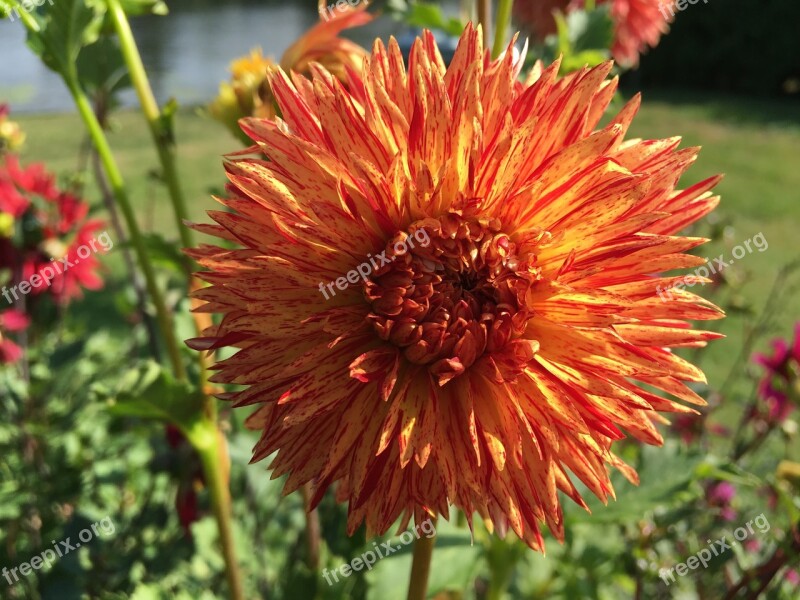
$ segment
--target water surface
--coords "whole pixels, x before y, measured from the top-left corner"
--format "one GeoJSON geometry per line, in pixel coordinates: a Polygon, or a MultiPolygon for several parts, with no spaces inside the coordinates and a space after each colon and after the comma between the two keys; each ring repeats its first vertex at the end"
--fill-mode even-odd
{"type": "MultiPolygon", "coordinates": [[[[160,102],[174,96],[182,104],[204,104],[216,95],[219,82],[227,78],[227,69],[231,59],[249,52],[251,48],[260,46],[266,54],[278,58],[294,40],[319,20],[315,1],[291,2],[239,1],[212,3],[185,0],[181,2],[168,1],[172,13],[165,17],[141,17],[133,20],[132,26],[155,92],[160,102]]],[[[9,102],[14,112],[60,112],[72,110],[72,102],[60,78],[43,66],[25,44],[25,32],[21,22],[2,20],[0,24],[0,102],[9,102]]],[[[366,27],[354,31],[350,36],[366,46],[376,35],[385,38],[397,29],[397,24],[384,17],[366,27]]],[[[125,105],[135,104],[134,92],[127,92],[121,98],[125,105]]]]}

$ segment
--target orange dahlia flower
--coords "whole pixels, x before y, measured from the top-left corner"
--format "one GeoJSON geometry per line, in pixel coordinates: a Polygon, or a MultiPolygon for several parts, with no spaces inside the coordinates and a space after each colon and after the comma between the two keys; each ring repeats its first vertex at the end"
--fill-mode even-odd
{"type": "Polygon", "coordinates": [[[226,164],[231,197],[220,201],[228,210],[209,212],[216,223],[195,228],[234,243],[238,250],[206,245],[191,251],[210,286],[197,292],[203,311],[222,314],[221,322],[188,344],[199,351],[234,346],[239,351],[216,364],[215,382],[246,386],[229,396],[237,407],[258,406],[247,423],[262,432],[252,461],[272,455],[273,478],[286,475],[285,492],[310,483],[312,507],[334,483],[338,501],[349,502],[349,531],[365,522],[370,533],[383,533],[399,518],[401,526],[459,507],[471,519],[475,511],[503,535],[509,528],[533,548],[542,549],[542,523],[559,539],[564,535],[559,492],[586,507],[569,474],[574,475],[604,502],[613,494],[607,466],[614,466],[635,482],[637,474],[612,452],[612,444],[627,434],[649,444],[663,443],[654,422],[665,420],[658,413],[690,413],[705,402],[684,383],[705,380],[701,371],[672,352],[671,348],[701,346],[718,334],[692,329],[688,321],[720,318],[722,311],[684,288],[660,298],[657,291],[678,279],[658,273],[704,264],[704,259],[683,253],[706,240],[674,234],[714,208],[716,176],[680,191],[674,187],[699,152],[697,148],[678,149],[680,140],[623,139],[640,102],[637,96],[606,126],[595,130],[616,89],[617,79],[606,80],[611,63],[558,79],[558,64],[535,68],[523,83],[511,51],[498,61],[488,59],[479,29],[468,26],[447,69],[429,31],[414,43],[406,69],[397,43],[376,41],[361,76],[349,71],[347,88],[323,69],[312,64],[312,82],[276,71],[271,82],[283,119],[244,121],[245,130],[269,160],[231,156],[226,164]]]}
{"type": "MultiPolygon", "coordinates": [[[[346,81],[345,73],[349,69],[359,71],[368,52],[356,43],[339,37],[343,30],[368,23],[374,17],[365,11],[368,3],[364,3],[355,8],[345,5],[343,11],[337,10],[331,15],[320,14],[322,20],[287,49],[280,61],[280,67],[287,72],[295,71],[305,76],[309,75],[311,62],[318,62],[342,81],[346,81]]],[[[277,105],[269,83],[270,73],[279,66],[270,57],[264,57],[261,49],[253,49],[250,55],[234,60],[230,67],[232,78],[230,83],[224,82],[220,85],[219,95],[209,106],[209,112],[216,119],[224,124],[237,136],[249,145],[251,140],[242,134],[238,121],[243,117],[274,118],[277,114],[277,105]]]]}
{"type": "Polygon", "coordinates": [[[348,3],[330,10],[325,6],[325,0],[319,0],[321,21],[300,38],[286,50],[282,57],[280,65],[286,72],[295,71],[307,76],[311,75],[310,65],[314,62],[320,63],[331,73],[342,81],[346,81],[345,75],[348,68],[359,72],[368,52],[355,42],[339,37],[344,30],[367,24],[374,18],[367,10],[369,1],[362,2],[354,7],[348,3]]]}

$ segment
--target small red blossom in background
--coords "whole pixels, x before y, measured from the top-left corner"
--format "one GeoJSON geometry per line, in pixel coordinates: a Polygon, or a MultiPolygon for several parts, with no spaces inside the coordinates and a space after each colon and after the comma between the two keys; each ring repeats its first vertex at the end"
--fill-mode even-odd
{"type": "Polygon", "coordinates": [[[634,67],[638,65],[640,55],[648,49],[657,45],[662,34],[669,32],[668,21],[660,9],[661,0],[600,0],[599,4],[610,3],[611,17],[615,25],[612,55],[616,61],[624,66],[634,67]]]}
{"type": "MultiPolygon", "coordinates": [[[[668,33],[668,24],[674,17],[667,11],[661,12],[660,0],[597,0],[596,5],[610,5],[610,16],[614,24],[614,41],[610,52],[617,63],[626,67],[637,67],[640,54],[657,45],[662,34],[668,33]]],[[[547,35],[556,34],[556,22],[553,15],[555,10],[566,14],[585,7],[585,0],[517,0],[514,4],[514,16],[516,21],[523,26],[541,43],[547,35]]]]}
{"type": "Polygon", "coordinates": [[[15,155],[7,155],[0,164],[0,251],[0,272],[4,272],[3,284],[10,288],[23,282],[29,282],[37,274],[42,283],[31,287],[30,293],[34,295],[49,293],[56,302],[63,305],[82,296],[82,289],[99,290],[104,283],[98,274],[99,262],[95,254],[96,246],[91,244],[95,235],[104,225],[103,221],[88,219],[89,205],[73,194],[58,188],[54,176],[47,172],[42,164],[33,164],[23,168],[15,155]]]}
{"type": "Polygon", "coordinates": [[[789,415],[794,407],[793,398],[796,398],[800,371],[800,321],[795,326],[794,338],[791,343],[784,339],[779,338],[772,341],[772,356],[756,352],[752,361],[761,366],[765,371],[758,387],[758,397],[762,402],[754,408],[751,418],[761,418],[770,423],[782,423],[789,415]]]}
{"type": "Polygon", "coordinates": [[[15,343],[6,337],[9,332],[18,332],[27,328],[30,322],[29,318],[22,312],[11,309],[0,312],[0,364],[9,364],[17,362],[22,357],[22,349],[15,343]]]}
{"type": "Polygon", "coordinates": [[[175,507],[179,521],[186,535],[191,537],[191,525],[203,516],[198,500],[198,491],[202,490],[205,485],[205,481],[199,457],[181,431],[175,425],[167,424],[165,431],[167,443],[174,452],[180,463],[180,471],[175,501],[175,507]],[[185,460],[188,453],[190,457],[185,460]]]}
{"type": "Polygon", "coordinates": [[[693,444],[705,433],[717,436],[727,436],[731,433],[729,429],[716,423],[709,423],[707,419],[708,414],[680,414],[673,419],[671,428],[678,434],[683,442],[687,444],[693,444]]]}

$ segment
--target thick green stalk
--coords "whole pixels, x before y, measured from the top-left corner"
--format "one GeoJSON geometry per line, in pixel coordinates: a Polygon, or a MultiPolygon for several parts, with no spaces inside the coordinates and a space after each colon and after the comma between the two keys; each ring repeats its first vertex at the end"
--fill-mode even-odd
{"type": "MultiPolygon", "coordinates": [[[[187,373],[180,355],[180,351],[173,324],[160,289],[129,199],[125,183],[106,138],[105,133],[80,85],[75,65],[70,64],[63,76],[97,151],[116,200],[126,221],[130,236],[146,281],[148,292],[156,308],[158,323],[165,341],[176,379],[187,382],[187,373]]],[[[236,559],[233,540],[231,515],[232,511],[225,460],[227,452],[216,422],[216,403],[206,389],[206,371],[204,359],[200,356],[201,384],[204,394],[203,418],[192,432],[187,432],[187,436],[200,455],[220,535],[230,592],[232,600],[244,600],[242,578],[236,559]]],[[[117,0],[108,0],[108,6],[117,31],[125,60],[155,141],[168,186],[183,245],[193,247],[191,232],[182,222],[188,215],[177,172],[171,131],[153,96],[141,58],[124,11],[117,0]]],[[[26,11],[20,10],[22,20],[27,28],[35,32],[39,30],[38,24],[26,11]]],[[[187,274],[191,274],[187,262],[187,274]]]]}
{"type": "Polygon", "coordinates": [[[231,515],[232,506],[226,469],[223,464],[223,457],[227,457],[227,448],[224,447],[225,441],[217,426],[216,422],[203,419],[187,436],[199,453],[205,476],[205,483],[209,491],[212,507],[218,526],[223,555],[226,566],[226,577],[228,582],[230,598],[234,600],[244,600],[243,582],[236,556],[233,536],[231,515]]]}
{"type": "Polygon", "coordinates": [[[488,538],[486,553],[487,561],[490,573],[489,586],[486,596],[486,600],[501,600],[506,597],[508,588],[512,580],[515,569],[527,549],[521,542],[502,540],[495,536],[488,538]]]}
{"type": "MultiPolygon", "coordinates": [[[[188,248],[194,246],[192,232],[183,222],[189,218],[177,168],[174,142],[168,116],[160,109],[153,92],[126,14],[118,0],[106,0],[110,15],[120,42],[120,46],[130,76],[156,147],[169,193],[182,245],[188,248]]],[[[215,399],[207,388],[207,366],[203,353],[198,353],[200,379],[199,384],[203,394],[203,411],[205,422],[218,433],[211,449],[194,444],[201,457],[205,475],[219,532],[231,597],[236,600],[243,598],[242,576],[237,562],[232,532],[232,510],[226,473],[227,449],[220,441],[221,436],[217,426],[217,407],[215,399]]],[[[193,277],[188,260],[185,270],[189,279],[189,289],[193,290],[197,282],[193,277]]],[[[195,325],[198,335],[203,334],[200,319],[195,314],[195,325]]]]}
{"type": "MultiPolygon", "coordinates": [[[[118,0],[107,0],[108,9],[120,43],[120,47],[134,88],[137,94],[141,108],[149,127],[161,163],[163,176],[167,186],[182,246],[188,248],[195,246],[192,231],[185,225],[188,215],[185,197],[181,184],[176,161],[174,141],[167,117],[157,103],[126,14],[118,0]]],[[[198,354],[200,377],[200,389],[207,392],[208,375],[206,361],[202,354],[198,354]]],[[[204,411],[211,417],[216,418],[216,404],[211,394],[206,393],[204,411]]],[[[185,265],[187,277],[192,278],[191,267],[187,258],[185,265]]],[[[195,324],[198,336],[202,335],[202,328],[195,317],[195,324]]]]}
{"type": "Polygon", "coordinates": [[[497,58],[506,48],[506,33],[509,27],[511,16],[513,0],[499,0],[499,3],[496,15],[496,24],[492,57],[497,58]]]}
{"type": "Polygon", "coordinates": [[[133,86],[136,91],[143,113],[148,123],[159,157],[175,215],[182,245],[187,248],[194,247],[192,231],[183,224],[189,218],[185,199],[178,175],[171,129],[167,126],[168,120],[159,107],[152,90],[128,20],[119,0],[107,0],[110,15],[120,42],[121,49],[133,86]]]}
{"type": "Polygon", "coordinates": [[[130,202],[124,180],[117,165],[105,134],[95,115],[89,100],[75,79],[65,76],[65,81],[74,100],[79,113],[87,128],[102,163],[114,196],[123,215],[141,269],[144,275],[149,295],[156,309],[156,316],[176,378],[180,380],[186,380],[186,371],[182,359],[171,316],[166,306],[165,300],[156,280],[155,271],[146,250],[143,237],[130,202]]]}
{"type": "MultiPolygon", "coordinates": [[[[124,180],[117,165],[103,129],[96,116],[89,100],[79,83],[77,71],[74,64],[69,64],[66,71],[61,75],[73,98],[79,113],[87,129],[105,170],[115,199],[124,217],[135,252],[144,276],[148,292],[156,310],[156,316],[176,378],[186,380],[186,371],[181,356],[171,317],[160,289],[157,283],[154,269],[147,252],[141,232],[130,202],[124,180]]],[[[9,4],[21,9],[18,12],[25,27],[34,33],[40,32],[39,24],[17,1],[9,4]]],[[[10,5],[4,2],[4,6],[10,5]]]]}
{"type": "Polygon", "coordinates": [[[427,596],[427,592],[434,546],[435,542],[435,536],[428,537],[424,536],[417,539],[414,546],[407,600],[425,600],[427,596]]]}

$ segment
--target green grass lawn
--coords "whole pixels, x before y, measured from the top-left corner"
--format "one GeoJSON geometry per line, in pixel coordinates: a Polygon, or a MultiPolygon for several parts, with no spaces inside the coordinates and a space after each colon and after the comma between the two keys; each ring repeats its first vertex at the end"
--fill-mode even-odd
{"type": "MultiPolygon", "coordinates": [[[[800,256],[797,243],[800,208],[798,204],[800,185],[800,105],[703,95],[645,93],[643,106],[633,125],[631,135],[641,137],[683,136],[685,145],[701,145],[703,149],[697,162],[686,177],[687,184],[719,172],[726,174],[718,189],[724,199],[714,218],[724,229],[723,239],[700,249],[703,256],[714,257],[724,251],[729,259],[731,248],[762,232],[769,244],[768,251],[747,253],[735,270],[743,282],[734,295],[737,304],[760,311],[780,266],[800,256]]],[[[144,228],[174,237],[175,228],[166,191],[153,176],[157,163],[146,125],[138,112],[124,111],[115,115],[110,140],[130,188],[131,195],[144,228]]],[[[217,207],[210,194],[225,184],[221,155],[239,148],[236,141],[219,125],[189,109],[178,114],[176,135],[179,142],[179,159],[192,219],[202,220],[205,210],[217,207]]],[[[23,158],[30,161],[42,160],[59,173],[75,169],[83,137],[81,123],[76,115],[52,115],[44,116],[16,116],[29,135],[23,158]]],[[[735,313],[719,326],[729,338],[713,343],[704,358],[711,385],[720,385],[731,365],[753,318],[747,313],[735,313]]],[[[776,314],[776,326],[788,334],[792,323],[800,317],[797,305],[776,314]]],[[[96,192],[89,199],[97,202],[96,192]]]]}
{"type": "MultiPolygon", "coordinates": [[[[131,198],[143,228],[174,236],[176,230],[167,191],[156,178],[158,161],[147,126],[139,112],[129,110],[116,113],[112,119],[112,129],[109,139],[130,191],[131,198]]],[[[210,195],[221,190],[226,182],[221,160],[223,154],[240,149],[238,143],[222,126],[188,108],[177,116],[176,137],[178,141],[179,166],[191,218],[202,219],[206,210],[219,206],[210,195]]],[[[27,160],[43,161],[54,171],[68,173],[76,168],[84,138],[82,122],[76,114],[62,115],[14,116],[28,134],[23,156],[27,160]]],[[[99,203],[96,192],[89,200],[99,203]]]]}

